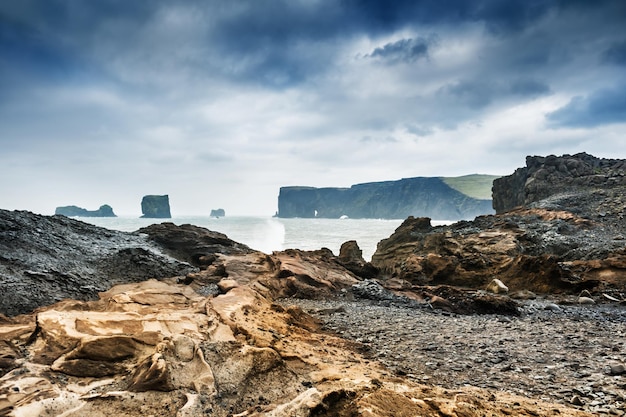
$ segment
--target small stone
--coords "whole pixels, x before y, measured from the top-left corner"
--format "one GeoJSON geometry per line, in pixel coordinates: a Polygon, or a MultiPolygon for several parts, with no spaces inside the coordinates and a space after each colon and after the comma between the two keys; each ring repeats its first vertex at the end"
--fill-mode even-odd
{"type": "Polygon", "coordinates": [[[579,396],[575,395],[570,399],[570,403],[573,405],[579,406],[583,406],[584,404],[584,403],[579,396]]]}
{"type": "Polygon", "coordinates": [[[556,304],[552,303],[549,303],[545,305],[544,309],[547,310],[558,312],[562,312],[562,308],[556,304]]]}
{"type": "Polygon", "coordinates": [[[488,291],[497,294],[504,293],[508,293],[509,289],[501,280],[497,279],[494,279],[487,285],[486,290],[488,291]]]}
{"type": "Polygon", "coordinates": [[[609,374],[615,376],[622,375],[626,374],[626,366],[623,364],[611,364],[609,368],[609,374]]]}
{"type": "Polygon", "coordinates": [[[592,298],[588,297],[579,297],[578,299],[578,303],[581,304],[589,305],[591,304],[595,304],[595,302],[592,298]]]}

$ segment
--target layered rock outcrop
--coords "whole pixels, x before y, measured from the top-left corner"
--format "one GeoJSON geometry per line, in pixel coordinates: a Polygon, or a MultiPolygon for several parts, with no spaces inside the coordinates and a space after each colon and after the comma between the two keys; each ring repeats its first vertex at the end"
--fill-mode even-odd
{"type": "Polygon", "coordinates": [[[519,206],[526,206],[557,194],[570,193],[577,193],[583,190],[595,189],[604,190],[610,188],[626,186],[626,160],[598,158],[585,153],[579,153],[574,155],[551,156],[527,156],[526,161],[526,167],[518,168],[513,174],[494,180],[493,185],[493,206],[497,213],[501,213],[519,206]]]}
{"type": "Polygon", "coordinates": [[[171,218],[171,215],[168,195],[147,195],[142,198],[141,205],[142,213],[141,217],[146,218],[171,218]]]}
{"type": "Polygon", "coordinates": [[[70,206],[66,206],[58,207],[54,210],[56,215],[62,215],[70,217],[117,217],[114,213],[112,207],[107,204],[100,206],[98,210],[93,210],[91,211],[74,205],[70,206]]]}
{"type": "Polygon", "coordinates": [[[0,415],[76,416],[144,416],[151,415],[185,417],[205,415],[222,416],[313,416],[360,415],[383,416],[414,415],[429,416],[504,415],[549,415],[590,416],[582,411],[509,394],[468,388],[450,390],[418,384],[389,374],[383,367],[357,352],[357,344],[320,331],[318,322],[297,307],[281,307],[246,285],[235,286],[227,291],[211,297],[204,297],[183,284],[150,280],[142,283],[122,285],[101,294],[100,300],[89,302],[65,301],[33,314],[0,321],[0,340],[9,347],[11,364],[0,369],[0,415]]]}
{"type": "Polygon", "coordinates": [[[471,219],[478,215],[492,213],[491,201],[473,198],[450,187],[441,178],[431,177],[419,177],[393,181],[359,184],[346,188],[281,187],[278,199],[278,217],[289,218],[293,217],[306,218],[338,218],[345,216],[352,218],[372,218],[401,219],[411,216],[421,216],[444,220],[471,219]]]}

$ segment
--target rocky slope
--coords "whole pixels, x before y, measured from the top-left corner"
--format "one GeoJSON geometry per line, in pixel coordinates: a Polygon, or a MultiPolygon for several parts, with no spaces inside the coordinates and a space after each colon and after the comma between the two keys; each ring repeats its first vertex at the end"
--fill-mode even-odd
{"type": "Polygon", "coordinates": [[[161,249],[142,235],[114,231],[101,228],[62,216],[40,216],[29,212],[0,210],[0,285],[9,296],[0,297],[0,314],[12,315],[29,312],[38,307],[51,304],[66,298],[81,300],[96,299],[98,292],[107,290],[115,284],[141,281],[151,278],[163,278],[186,274],[196,269],[190,265],[163,254],[161,249]]]}
{"type": "Polygon", "coordinates": [[[359,280],[340,265],[328,251],[304,252],[292,250],[270,256],[259,253],[216,254],[213,263],[183,277],[119,285],[101,293],[97,301],[66,300],[37,310],[32,314],[0,319],[0,415],[23,416],[202,416],[387,416],[556,415],[585,416],[592,415],[571,406],[505,392],[465,387],[445,388],[421,384],[397,372],[391,372],[363,351],[361,343],[348,341],[320,329],[320,323],[287,300],[277,305],[273,297],[315,294],[348,294],[359,280]]]}

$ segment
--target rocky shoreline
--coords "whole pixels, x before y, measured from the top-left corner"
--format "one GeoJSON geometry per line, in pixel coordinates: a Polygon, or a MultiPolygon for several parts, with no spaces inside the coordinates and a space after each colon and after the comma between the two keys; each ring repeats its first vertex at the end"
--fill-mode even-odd
{"type": "Polygon", "coordinates": [[[8,296],[0,298],[0,416],[110,416],[227,417],[280,416],[306,417],[397,416],[626,416],[626,228],[622,219],[626,206],[625,163],[582,155],[528,159],[528,166],[493,187],[505,207],[524,200],[525,206],[447,226],[432,227],[428,218],[407,218],[391,237],[380,242],[371,263],[364,261],[356,241],[346,242],[337,256],[327,249],[304,251],[292,249],[265,255],[202,227],[161,223],[130,233],[114,232],[60,216],[45,217],[26,212],[0,210],[0,283],[8,296]],[[554,190],[552,181],[564,185],[554,190]]]}
{"type": "Polygon", "coordinates": [[[320,320],[325,330],[355,342],[366,357],[384,364],[390,374],[405,377],[416,382],[454,389],[471,386],[519,395],[528,398],[567,405],[599,415],[626,416],[626,308],[614,304],[586,305],[557,304],[557,300],[546,299],[525,301],[520,304],[521,316],[481,315],[464,315],[384,301],[360,300],[347,296],[343,299],[325,300],[286,299],[280,301],[285,305],[296,305],[320,320]]]}

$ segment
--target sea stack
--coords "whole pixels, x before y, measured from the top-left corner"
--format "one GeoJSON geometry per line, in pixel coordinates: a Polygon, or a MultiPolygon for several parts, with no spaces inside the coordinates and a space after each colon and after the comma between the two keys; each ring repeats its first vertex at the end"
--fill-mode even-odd
{"type": "Polygon", "coordinates": [[[169,195],[147,195],[143,197],[141,204],[142,212],[142,218],[171,218],[170,208],[169,203],[169,195]]]}
{"type": "Polygon", "coordinates": [[[217,209],[212,209],[209,216],[218,218],[220,217],[224,217],[225,215],[225,210],[221,208],[217,209]]]}
{"type": "Polygon", "coordinates": [[[55,210],[55,215],[63,215],[69,217],[117,217],[114,213],[112,207],[106,204],[101,206],[100,206],[98,210],[88,210],[74,205],[57,207],[55,210]]]}

